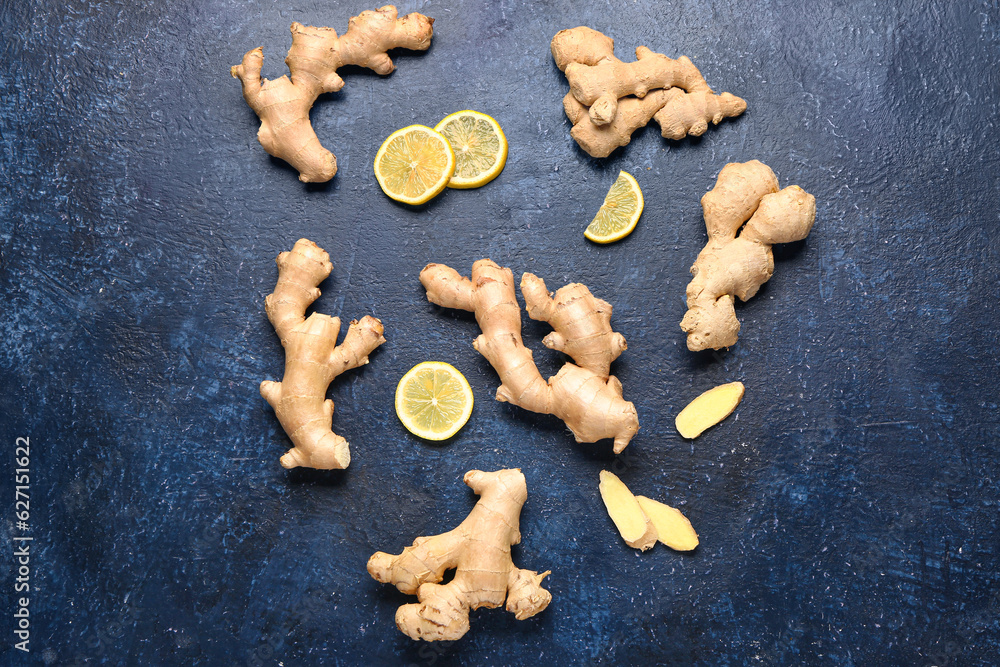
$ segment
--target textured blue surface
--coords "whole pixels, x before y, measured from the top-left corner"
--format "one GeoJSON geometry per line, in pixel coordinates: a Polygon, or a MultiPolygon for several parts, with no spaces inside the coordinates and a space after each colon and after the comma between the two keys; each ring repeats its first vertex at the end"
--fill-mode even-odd
{"type": "MultiPolygon", "coordinates": [[[[13,582],[4,573],[0,655],[7,664],[251,665],[416,664],[993,665],[1000,649],[1000,469],[997,374],[1000,193],[997,183],[1000,11],[996,1],[802,2],[402,2],[399,9],[436,17],[434,44],[427,54],[402,53],[391,77],[348,71],[344,91],[321,99],[311,115],[320,138],[338,157],[340,172],[330,185],[307,187],[256,143],[257,122],[227,71],[248,49],[264,45],[266,76],[280,76],[292,20],[345,29],[348,17],[373,6],[362,1],[0,2],[0,425],[4,563],[12,550],[14,438],[30,437],[32,446],[33,652],[28,658],[12,649],[13,582]],[[484,255],[557,286],[578,280],[615,306],[613,324],[630,342],[614,369],[639,412],[642,430],[618,460],[607,445],[576,446],[560,422],[491,400],[499,380],[470,344],[478,332],[472,317],[429,306],[415,276],[429,260],[465,269],[484,255]],[[394,629],[394,609],[409,599],[366,575],[366,559],[457,525],[475,501],[460,479],[467,469],[523,468],[530,488],[515,559],[521,567],[550,570],[551,608],[525,623],[500,610],[474,612],[471,633],[453,645],[415,645],[394,629]],[[334,384],[335,429],[352,442],[353,464],[345,473],[285,472],[277,460],[289,444],[256,386],[281,374],[283,353],[261,307],[277,276],[273,258],[304,235],[329,250],[336,267],[316,308],[348,319],[370,313],[384,320],[387,341],[366,366],[334,384]],[[582,23],[610,34],[624,59],[638,45],[693,58],[713,87],[745,97],[749,111],[694,140],[667,142],[652,125],[606,161],[591,160],[574,146],[559,102],[568,87],[548,54],[553,33],[582,23]],[[737,312],[744,325],[738,345],[722,355],[689,353],[679,328],[689,267],[705,239],[699,201],[724,163],[757,158],[817,196],[817,225],[807,241],[778,249],[775,278],[737,312]],[[382,195],[370,170],[376,147],[392,130],[467,107],[496,116],[511,142],[510,160],[500,178],[478,191],[447,191],[420,211],[396,205],[382,195]],[[468,376],[477,401],[471,422],[453,441],[436,447],[409,437],[392,413],[395,382],[409,367],[427,358],[451,361],[468,376]],[[683,507],[702,537],[696,553],[634,552],[618,539],[595,490],[601,468],[617,470],[633,490],[683,507]],[[606,248],[587,244],[581,233],[620,168],[634,173],[646,194],[646,212],[632,237],[606,248]],[[715,384],[738,379],[748,386],[738,414],[693,442],[681,441],[671,423],[687,400],[715,384]]],[[[528,320],[524,332],[546,374],[562,362],[539,344],[546,327],[528,320]]]]}

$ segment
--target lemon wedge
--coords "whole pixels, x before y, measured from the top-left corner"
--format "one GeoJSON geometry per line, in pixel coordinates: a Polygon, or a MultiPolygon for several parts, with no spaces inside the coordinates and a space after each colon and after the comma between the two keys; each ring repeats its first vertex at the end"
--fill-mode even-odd
{"type": "Polygon", "coordinates": [[[473,393],[465,377],[453,366],[444,362],[428,361],[416,365],[402,377],[397,386],[395,397],[395,407],[397,415],[407,430],[421,438],[438,441],[450,438],[460,430],[469,419],[473,406],[473,393]]]}
{"type": "Polygon", "coordinates": [[[443,135],[428,127],[420,125],[412,125],[393,132],[379,148],[374,161],[374,172],[380,186],[385,193],[394,200],[413,205],[423,204],[439,194],[447,185],[455,170],[455,156],[448,141],[443,135]]]}
{"type": "Polygon", "coordinates": [[[586,229],[584,234],[587,239],[596,243],[608,244],[628,236],[634,229],[643,210],[644,202],[640,187],[632,175],[624,171],[620,171],[617,179],[608,192],[602,205],[594,218],[586,229]]]}
{"type": "Polygon", "coordinates": [[[508,153],[508,145],[505,135],[496,120],[486,114],[470,110],[463,110],[449,115],[436,125],[434,129],[444,135],[452,147],[456,161],[455,171],[446,187],[464,189],[480,187],[496,178],[505,166],[508,153]]]}

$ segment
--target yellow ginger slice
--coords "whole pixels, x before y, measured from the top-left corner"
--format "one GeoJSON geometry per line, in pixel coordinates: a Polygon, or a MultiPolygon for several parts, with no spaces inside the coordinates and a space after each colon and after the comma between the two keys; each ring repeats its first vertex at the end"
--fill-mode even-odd
{"type": "Polygon", "coordinates": [[[744,386],[742,382],[734,382],[718,386],[703,393],[688,404],[677,416],[675,420],[676,428],[684,438],[694,439],[706,430],[722,421],[733,412],[740,402],[744,394],[744,386]]]}
{"type": "Polygon", "coordinates": [[[649,518],[656,530],[659,541],[672,549],[679,551],[691,551],[700,544],[697,534],[689,520],[677,509],[662,503],[640,495],[636,499],[643,513],[649,518]]]}
{"type": "Polygon", "coordinates": [[[657,529],[643,511],[636,498],[622,481],[611,472],[601,471],[599,488],[602,499],[610,516],[625,542],[631,547],[645,551],[654,546],[657,540],[657,529]]]}

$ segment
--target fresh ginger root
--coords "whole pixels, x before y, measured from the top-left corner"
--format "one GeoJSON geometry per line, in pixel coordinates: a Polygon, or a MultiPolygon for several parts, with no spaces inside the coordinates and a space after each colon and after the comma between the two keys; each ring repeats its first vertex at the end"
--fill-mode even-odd
{"type": "Polygon", "coordinates": [[[744,394],[744,386],[742,382],[734,382],[717,386],[701,394],[689,403],[675,418],[675,425],[678,431],[684,438],[691,439],[698,437],[702,432],[719,423],[731,414],[739,404],[744,394]]]}
{"type": "Polygon", "coordinates": [[[349,445],[344,438],[332,432],[333,401],[325,398],[326,392],[333,379],[347,370],[367,364],[369,354],[384,342],[382,322],[368,315],[360,321],[352,321],[342,344],[336,345],[341,324],[339,318],[317,313],[305,317],[305,309],[322,294],[317,286],[333,271],[328,254],[308,239],[299,239],[290,252],[281,252],[276,259],[280,275],[273,293],[265,298],[266,312],[286,352],[285,372],[281,382],[263,381],[259,391],[272,407],[294,446],[279,460],[284,468],[301,466],[322,469],[344,469],[350,464],[349,445]]]}
{"type": "Polygon", "coordinates": [[[729,163],[720,171],[715,187],[701,199],[709,241],[690,270],[693,277],[686,290],[688,309],[680,325],[687,334],[687,347],[693,351],[729,347],[737,342],[740,325],[735,313],[734,296],[746,301],[757,293],[759,287],[771,277],[774,267],[772,245],[802,240],[809,234],[815,219],[815,198],[798,186],[789,186],[779,191],[777,178],[769,167],[756,160],[744,163],[729,163]]]}
{"type": "Polygon", "coordinates": [[[634,496],[625,484],[613,473],[606,471],[601,471],[599,488],[602,499],[613,522],[628,546],[646,551],[658,541],[677,551],[690,551],[697,547],[699,542],[697,534],[689,521],[679,510],[643,496],[634,496]]]}
{"type": "Polygon", "coordinates": [[[709,123],[718,124],[723,118],[739,116],[746,110],[746,101],[727,93],[717,95],[710,89],[699,71],[688,58],[683,56],[675,60],[642,46],[636,49],[636,62],[626,63],[614,57],[614,40],[597,31],[583,26],[558,32],[551,42],[552,53],[558,68],[566,74],[571,90],[564,100],[564,108],[573,125],[571,135],[586,152],[594,157],[605,157],[617,148],[628,144],[632,133],[655,117],[665,138],[680,139],[688,135],[699,136],[707,130],[709,123]]]}
{"type": "Polygon", "coordinates": [[[469,611],[483,607],[495,608],[506,602],[506,609],[520,621],[544,611],[552,596],[540,583],[550,572],[539,573],[514,567],[509,547],[520,542],[519,515],[527,496],[525,478],[519,469],[507,469],[489,473],[475,470],[464,475],[464,482],[481,497],[466,519],[452,531],[432,537],[419,537],[397,557],[379,551],[370,558],[366,569],[378,582],[394,584],[402,593],[418,596],[418,602],[401,606],[396,613],[397,628],[412,639],[431,641],[460,639],[469,629],[469,611]],[[446,570],[456,569],[454,578],[448,584],[440,585],[446,570]]]}
{"type": "Polygon", "coordinates": [[[587,443],[613,437],[615,454],[623,450],[639,428],[635,406],[623,398],[621,383],[610,372],[610,364],[627,348],[624,337],[610,328],[612,307],[606,302],[593,296],[583,284],[566,285],[551,296],[541,279],[529,273],[522,275],[521,288],[530,318],[547,322],[555,329],[542,341],[546,346],[567,353],[576,363],[566,363],[553,378],[543,379],[521,337],[521,312],[515,296],[512,271],[484,258],[474,263],[470,280],[451,268],[440,264],[428,264],[419,275],[429,301],[440,306],[474,312],[482,333],[474,343],[475,349],[486,358],[498,373],[502,383],[496,394],[497,400],[512,403],[532,412],[555,415],[566,423],[578,442],[587,443]]]}
{"type": "Polygon", "coordinates": [[[377,10],[368,10],[350,19],[348,31],[340,37],[332,28],[305,26],[297,22],[291,25],[292,45],[285,60],[291,75],[272,80],[261,79],[263,49],[259,47],[246,53],[241,64],[231,68],[231,75],[241,81],[245,100],[261,119],[258,139],[268,153],[289,163],[299,172],[299,179],[304,182],[327,182],[337,173],[336,157],[322,146],[310,123],[309,112],[319,94],[338,91],[345,85],[336,70],[346,65],[359,65],[386,76],[396,68],[386,52],[392,49],[428,50],[432,36],[434,19],[413,12],[399,20],[395,6],[387,5],[377,10]]]}

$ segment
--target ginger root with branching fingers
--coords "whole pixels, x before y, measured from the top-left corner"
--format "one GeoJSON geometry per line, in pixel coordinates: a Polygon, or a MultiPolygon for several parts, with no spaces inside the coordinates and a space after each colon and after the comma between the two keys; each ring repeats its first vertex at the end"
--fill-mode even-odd
{"type": "Polygon", "coordinates": [[[489,473],[475,470],[464,475],[464,482],[481,497],[466,519],[452,531],[432,537],[419,537],[397,557],[378,551],[368,561],[367,570],[378,582],[394,584],[402,593],[418,596],[418,602],[401,606],[396,613],[396,626],[411,639],[431,641],[460,639],[469,629],[469,612],[482,607],[495,608],[506,602],[506,609],[520,621],[544,611],[552,596],[540,583],[550,572],[539,573],[514,567],[509,547],[520,542],[519,515],[527,496],[525,476],[516,468],[489,473]],[[448,584],[440,585],[446,570],[456,569],[454,578],[448,584]]]}
{"type": "Polygon", "coordinates": [[[635,406],[623,398],[621,383],[610,372],[610,364],[627,348],[624,337],[610,328],[612,307],[606,302],[593,296],[583,284],[570,284],[550,295],[541,279],[529,273],[522,275],[521,288],[530,318],[547,322],[555,329],[542,341],[546,346],[567,353],[576,363],[566,363],[553,378],[543,379],[521,337],[521,313],[515,295],[512,271],[484,258],[474,263],[470,280],[446,265],[429,264],[421,271],[420,280],[427,292],[428,300],[440,306],[474,312],[482,333],[474,343],[475,349],[486,358],[498,373],[502,383],[496,394],[497,400],[512,403],[533,412],[554,415],[563,420],[579,442],[588,443],[613,437],[615,454],[623,450],[639,428],[635,406]]]}
{"type": "Polygon", "coordinates": [[[693,277],[686,290],[688,309],[681,323],[681,329],[688,334],[687,345],[691,351],[729,347],[737,342],[740,325],[735,313],[734,295],[744,302],[756,294],[761,285],[768,281],[774,270],[772,245],[802,240],[809,234],[815,219],[815,198],[794,184],[779,191],[777,178],[769,167],[756,160],[728,164],[720,171],[715,187],[701,199],[709,241],[690,270],[693,277]]]}
{"type": "Polygon", "coordinates": [[[261,79],[263,48],[259,47],[246,53],[241,64],[231,68],[231,75],[241,81],[244,98],[262,121],[257,138],[268,153],[286,161],[298,171],[302,182],[327,182],[337,173],[336,156],[322,146],[310,123],[309,112],[319,94],[339,91],[345,83],[336,71],[345,65],[358,65],[386,76],[396,68],[386,52],[392,49],[428,50],[432,36],[434,19],[413,12],[399,20],[395,6],[387,5],[377,10],[368,10],[350,19],[348,31],[340,37],[332,28],[305,26],[297,22],[291,25],[292,44],[285,61],[291,75],[272,80],[261,79]]]}
{"type": "Polygon", "coordinates": [[[570,85],[570,91],[564,99],[564,108],[573,125],[571,135],[586,152],[594,157],[605,157],[617,148],[628,144],[632,133],[655,117],[665,138],[680,139],[688,135],[699,136],[707,130],[709,123],[718,124],[723,118],[739,116],[747,109],[745,101],[728,93],[715,94],[690,60],[683,56],[675,60],[642,46],[636,49],[636,61],[627,64],[614,57],[614,40],[597,31],[582,26],[558,32],[551,42],[552,53],[558,68],[564,72],[570,85]]]}
{"type": "Polygon", "coordinates": [[[382,322],[368,315],[358,321],[352,321],[342,344],[336,345],[341,325],[339,318],[315,312],[305,318],[305,309],[322,294],[317,286],[333,271],[328,254],[308,239],[299,239],[290,252],[281,252],[277,258],[279,276],[273,293],[265,298],[266,312],[286,352],[285,371],[281,382],[265,381],[260,384],[260,393],[268,401],[294,446],[279,460],[284,468],[301,466],[322,469],[344,469],[350,464],[350,453],[347,440],[332,432],[333,401],[325,398],[330,383],[341,373],[368,363],[368,355],[384,342],[382,322]]]}

